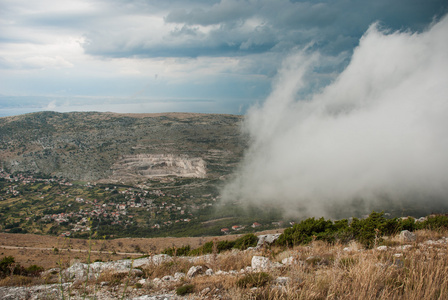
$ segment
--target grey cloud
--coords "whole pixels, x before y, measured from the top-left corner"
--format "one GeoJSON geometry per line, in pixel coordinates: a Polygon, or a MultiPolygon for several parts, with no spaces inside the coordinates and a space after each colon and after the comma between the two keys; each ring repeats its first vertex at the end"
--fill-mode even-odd
{"type": "Polygon", "coordinates": [[[101,28],[100,23],[96,33],[87,32],[90,42],[85,48],[86,52],[94,55],[113,56],[192,56],[236,56],[275,51],[282,54],[294,48],[307,46],[311,43],[323,53],[337,55],[344,51],[351,51],[362,34],[372,22],[379,21],[386,26],[393,29],[409,28],[413,30],[423,30],[434,18],[443,14],[447,9],[442,0],[432,1],[415,0],[411,2],[402,0],[392,2],[384,0],[371,2],[359,1],[303,1],[293,2],[285,0],[273,1],[263,0],[251,1],[224,0],[215,2],[191,1],[183,5],[177,1],[164,1],[156,4],[138,1],[116,1],[128,7],[139,7],[143,13],[150,12],[152,7],[158,7],[158,12],[166,12],[164,19],[166,23],[179,24],[179,29],[173,31],[161,41],[154,43],[147,43],[145,36],[151,36],[151,28],[145,28],[142,23],[140,41],[129,43],[130,39],[136,40],[134,35],[123,26],[115,33],[108,33],[114,29],[101,28]],[[199,34],[195,26],[207,26],[214,25],[205,34],[199,34]],[[255,20],[261,24],[249,30],[247,24],[255,20]],[[109,43],[105,46],[104,39],[118,39],[109,43]]]}
{"type": "Polygon", "coordinates": [[[253,15],[253,8],[250,7],[250,3],[246,1],[240,1],[224,0],[215,4],[208,9],[198,8],[188,11],[184,8],[175,9],[165,17],[166,22],[183,23],[191,25],[205,25],[203,26],[231,22],[247,18],[253,15]]]}

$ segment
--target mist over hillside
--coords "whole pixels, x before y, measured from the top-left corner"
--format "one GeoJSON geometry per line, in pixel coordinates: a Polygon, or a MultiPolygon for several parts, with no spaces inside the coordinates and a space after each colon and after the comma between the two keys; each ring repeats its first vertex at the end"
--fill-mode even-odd
{"type": "Polygon", "coordinates": [[[333,83],[313,94],[307,94],[314,71],[326,57],[316,52],[302,51],[286,58],[277,78],[272,93],[262,105],[252,108],[246,116],[245,129],[250,136],[251,144],[234,179],[223,191],[225,200],[256,204],[274,202],[292,215],[311,216],[345,216],[375,209],[392,209],[398,212],[414,207],[419,214],[448,208],[448,142],[447,138],[448,114],[448,16],[421,33],[405,32],[390,32],[380,29],[379,24],[373,24],[361,39],[348,66],[333,83]]]}

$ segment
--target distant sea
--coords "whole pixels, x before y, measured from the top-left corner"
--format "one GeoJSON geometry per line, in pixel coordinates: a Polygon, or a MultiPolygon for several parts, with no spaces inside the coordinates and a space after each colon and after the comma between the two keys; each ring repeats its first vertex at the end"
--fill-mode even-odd
{"type": "Polygon", "coordinates": [[[0,96],[0,117],[12,116],[42,111],[52,111],[61,112],[84,111],[113,112],[120,113],[151,113],[174,112],[216,113],[225,114],[244,114],[246,108],[237,100],[222,100],[194,99],[165,99],[161,100],[147,99],[134,99],[94,97],[46,97],[38,96],[34,97],[26,96],[0,96]]]}

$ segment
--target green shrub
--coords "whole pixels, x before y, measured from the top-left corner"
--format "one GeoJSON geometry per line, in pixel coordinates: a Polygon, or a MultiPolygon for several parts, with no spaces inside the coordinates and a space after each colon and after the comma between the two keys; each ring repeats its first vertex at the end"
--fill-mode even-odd
{"type": "Polygon", "coordinates": [[[271,276],[268,274],[264,272],[259,272],[255,273],[251,273],[246,275],[237,281],[237,286],[241,288],[261,287],[265,285],[271,280],[271,276]]]}
{"type": "Polygon", "coordinates": [[[40,266],[34,265],[32,265],[25,269],[25,270],[28,276],[31,276],[36,277],[40,275],[44,270],[44,268],[40,266]]]}
{"type": "Polygon", "coordinates": [[[323,218],[317,219],[313,218],[309,218],[295,225],[291,228],[287,228],[277,241],[277,244],[285,246],[290,246],[302,244],[306,244],[310,242],[314,239],[318,240],[322,240],[332,242],[335,240],[335,234],[338,230],[342,230],[345,228],[344,223],[338,223],[338,227],[330,220],[326,220],[323,218]]]}
{"type": "MultiPolygon", "coordinates": [[[[192,255],[198,255],[214,253],[213,252],[214,243],[215,242],[211,241],[206,243],[203,246],[196,249],[191,250],[189,254],[192,255]]],[[[233,248],[235,244],[235,241],[219,241],[221,242],[216,242],[216,251],[219,253],[233,248]]]]}
{"type": "MultiPolygon", "coordinates": [[[[286,229],[277,241],[277,245],[288,246],[292,246],[302,244],[306,244],[314,240],[322,240],[328,242],[333,242],[337,240],[344,242],[348,242],[353,239],[357,240],[367,248],[371,248],[377,243],[381,242],[381,236],[386,235],[393,235],[402,230],[406,229],[411,231],[417,229],[417,226],[412,218],[406,220],[388,219],[384,217],[384,212],[373,212],[367,218],[361,219],[354,218],[350,224],[345,219],[334,222],[330,220],[309,218],[295,225],[291,228],[286,229]]],[[[443,226],[443,221],[435,222],[438,226],[443,226]]],[[[448,229],[448,217],[446,225],[448,229]]]]}
{"type": "Polygon", "coordinates": [[[189,245],[185,246],[183,246],[178,248],[174,247],[167,248],[162,251],[163,254],[166,254],[172,256],[185,256],[189,255],[191,250],[189,245]]]}
{"type": "Polygon", "coordinates": [[[194,291],[194,285],[192,284],[188,284],[177,288],[176,290],[176,294],[181,296],[186,294],[191,293],[194,291]]]}
{"type": "Polygon", "coordinates": [[[423,229],[438,230],[444,229],[448,229],[448,216],[440,215],[436,215],[438,216],[428,217],[426,221],[420,223],[419,228],[423,229]]]}
{"type": "Polygon", "coordinates": [[[13,256],[5,256],[0,262],[0,275],[1,277],[5,277],[9,275],[10,274],[12,270],[11,269],[15,262],[15,260],[13,256]]]}
{"type": "Polygon", "coordinates": [[[236,240],[235,239],[235,243],[233,247],[234,248],[242,250],[245,250],[250,247],[254,247],[256,246],[258,241],[258,237],[251,233],[249,234],[247,234],[236,240]]]}

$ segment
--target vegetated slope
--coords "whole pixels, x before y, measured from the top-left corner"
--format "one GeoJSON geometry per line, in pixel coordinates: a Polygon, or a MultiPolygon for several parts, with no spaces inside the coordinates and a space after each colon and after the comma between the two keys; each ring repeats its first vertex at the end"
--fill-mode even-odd
{"type": "MultiPolygon", "coordinates": [[[[89,112],[58,113],[54,112],[41,112],[17,116],[0,118],[0,160],[2,167],[11,172],[20,171],[40,172],[75,180],[100,180],[133,181],[138,180],[139,171],[153,167],[133,162],[133,168],[119,165],[123,158],[149,157],[147,155],[170,155],[170,167],[183,167],[190,164],[182,160],[187,158],[195,160],[200,159],[205,162],[206,177],[213,178],[228,174],[240,159],[246,143],[246,138],[240,134],[239,126],[243,117],[231,115],[175,113],[159,114],[124,114],[89,112]]],[[[193,173],[203,174],[202,169],[193,173]]],[[[163,166],[163,161],[157,167],[163,166]]],[[[188,170],[182,172],[192,172],[188,170]]]]}

